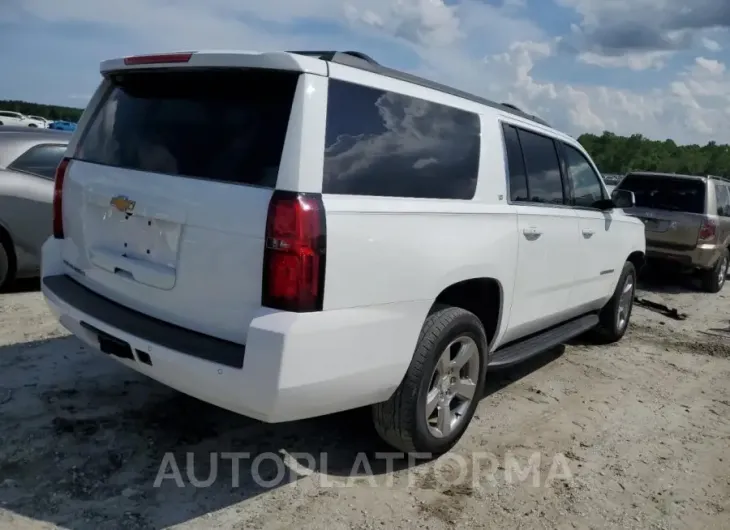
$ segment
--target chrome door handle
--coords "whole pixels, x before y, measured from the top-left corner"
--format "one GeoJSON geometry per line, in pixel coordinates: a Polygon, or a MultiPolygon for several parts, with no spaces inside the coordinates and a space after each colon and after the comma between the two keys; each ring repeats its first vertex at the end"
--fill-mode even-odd
{"type": "Polygon", "coordinates": [[[591,229],[583,229],[582,232],[583,236],[587,238],[593,236],[595,233],[595,231],[591,229]]]}
{"type": "Polygon", "coordinates": [[[535,227],[528,227],[523,229],[523,234],[529,238],[537,238],[541,236],[542,232],[535,227]]]}

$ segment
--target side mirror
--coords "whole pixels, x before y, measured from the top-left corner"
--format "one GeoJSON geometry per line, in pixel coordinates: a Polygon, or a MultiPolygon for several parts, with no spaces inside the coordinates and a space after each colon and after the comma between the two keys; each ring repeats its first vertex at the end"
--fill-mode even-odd
{"type": "Polygon", "coordinates": [[[602,211],[606,211],[614,209],[616,207],[612,199],[603,199],[594,202],[591,206],[602,211]]]}
{"type": "Polygon", "coordinates": [[[631,191],[623,189],[614,189],[611,194],[611,198],[616,208],[632,208],[636,206],[636,201],[634,193],[631,191]]]}

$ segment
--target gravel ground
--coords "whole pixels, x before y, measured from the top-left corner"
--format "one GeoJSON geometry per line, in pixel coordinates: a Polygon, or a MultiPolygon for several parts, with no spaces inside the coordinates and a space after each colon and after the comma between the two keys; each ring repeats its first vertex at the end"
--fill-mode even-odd
{"type": "Polygon", "coordinates": [[[719,295],[702,294],[691,287],[651,286],[639,294],[687,312],[687,320],[677,321],[642,307],[635,307],[630,331],[620,344],[601,348],[577,342],[549,353],[515,370],[490,373],[488,389],[472,425],[455,452],[431,464],[397,459],[392,466],[373,451],[388,451],[370,431],[365,410],[283,425],[264,425],[205,404],[166,388],[85,347],[55,324],[34,285],[0,297],[0,527],[24,530],[61,527],[73,529],[142,528],[232,529],[473,528],[730,528],[730,365],[729,286],[719,295]],[[295,462],[296,452],[316,455],[310,471],[295,462]],[[351,472],[370,465],[373,475],[355,480],[351,472]],[[242,457],[234,471],[231,458],[219,457],[230,452],[242,457]],[[254,456],[269,455],[252,468],[254,456]]]}

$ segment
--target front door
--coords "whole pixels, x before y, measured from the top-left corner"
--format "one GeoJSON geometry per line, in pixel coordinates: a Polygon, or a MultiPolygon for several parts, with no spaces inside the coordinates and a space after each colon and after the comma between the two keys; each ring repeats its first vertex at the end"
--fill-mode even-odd
{"type": "Polygon", "coordinates": [[[622,246],[614,243],[620,231],[610,212],[598,209],[595,205],[598,201],[609,198],[600,176],[586,156],[577,149],[567,144],[563,144],[563,155],[572,193],[572,204],[578,220],[577,225],[581,259],[576,271],[576,284],[571,296],[570,304],[581,312],[599,308],[612,293],[621,271],[620,266],[624,257],[616,255],[616,250],[622,246]]]}

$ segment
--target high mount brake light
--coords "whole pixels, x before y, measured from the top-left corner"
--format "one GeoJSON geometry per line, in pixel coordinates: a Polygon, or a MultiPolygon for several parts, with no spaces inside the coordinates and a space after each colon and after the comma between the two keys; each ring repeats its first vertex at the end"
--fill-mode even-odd
{"type": "Polygon", "coordinates": [[[128,66],[154,64],[177,63],[185,63],[189,62],[193,54],[192,52],[183,52],[179,53],[160,54],[150,55],[133,56],[124,58],[124,64],[128,66]]]}
{"type": "Polygon", "coordinates": [[[273,193],[268,210],[265,241],[262,299],[262,305],[281,310],[296,312],[308,312],[322,310],[324,282],[326,239],[324,207],[320,195],[297,193],[278,190],[273,193]]]}
{"type": "Polygon", "coordinates": [[[62,202],[63,196],[63,188],[65,177],[70,160],[68,157],[63,157],[56,169],[54,181],[54,186],[52,210],[53,216],[53,236],[57,239],[64,239],[63,214],[63,206],[62,202]]]}

